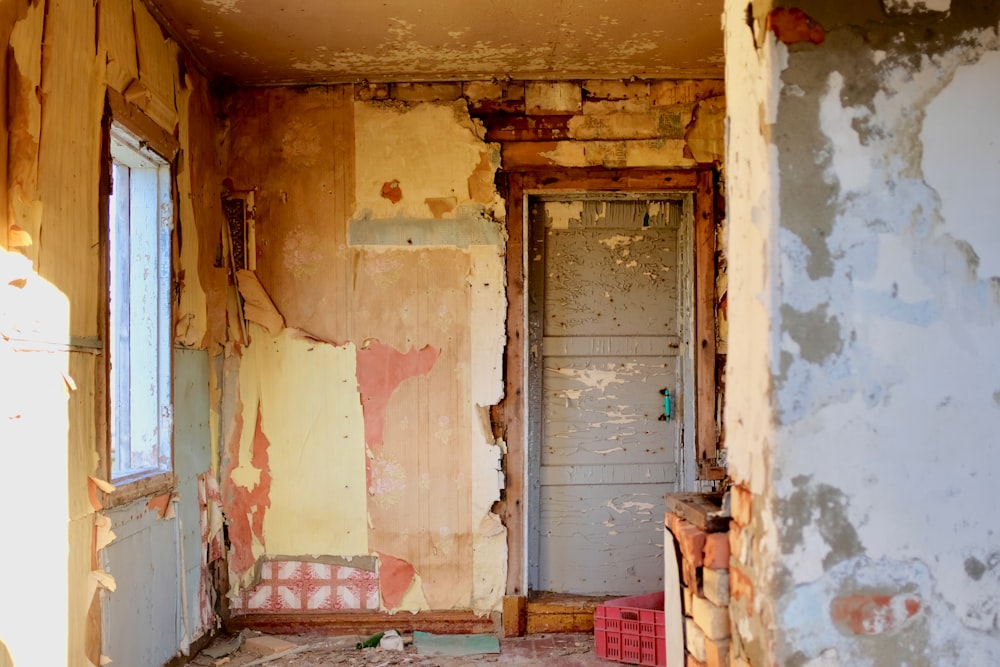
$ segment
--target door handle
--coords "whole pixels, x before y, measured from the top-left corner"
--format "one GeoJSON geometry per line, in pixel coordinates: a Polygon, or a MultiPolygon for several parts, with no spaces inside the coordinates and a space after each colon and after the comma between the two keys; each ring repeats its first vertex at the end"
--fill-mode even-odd
{"type": "Polygon", "coordinates": [[[657,418],[661,421],[670,421],[671,417],[671,397],[668,388],[662,388],[659,393],[663,396],[664,404],[664,412],[657,418]]]}

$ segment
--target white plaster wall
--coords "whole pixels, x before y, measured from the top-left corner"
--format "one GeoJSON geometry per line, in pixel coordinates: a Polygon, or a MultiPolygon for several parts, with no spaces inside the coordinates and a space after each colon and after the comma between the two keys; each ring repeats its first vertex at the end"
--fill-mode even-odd
{"type": "Polygon", "coordinates": [[[728,105],[727,124],[726,185],[729,257],[728,316],[730,329],[741,333],[728,341],[726,423],[729,475],[746,484],[756,494],[764,493],[767,479],[768,438],[773,426],[769,376],[778,352],[773,333],[777,314],[772,293],[778,280],[775,237],[778,224],[778,175],[777,154],[761,132],[762,124],[773,124],[777,110],[775,91],[781,88],[780,75],[787,59],[787,49],[769,36],[759,53],[745,21],[746,7],[738,2],[728,3],[724,17],[727,34],[726,80],[728,105]]]}
{"type": "Polygon", "coordinates": [[[1000,470],[995,444],[1000,418],[1000,86],[1000,46],[995,25],[967,31],[949,48],[915,56],[904,31],[889,51],[852,47],[852,37],[829,33],[825,45],[787,49],[758,23],[747,26],[744,2],[726,3],[728,131],[727,170],[730,325],[726,422],[731,477],[753,491],[752,548],[734,556],[748,566],[756,587],[756,606],[738,610],[733,629],[744,644],[757,644],[751,663],[861,666],[891,664],[1000,665],[1000,523],[990,482],[1000,470]],[[780,195],[804,169],[823,186],[796,198],[780,195]],[[772,636],[750,619],[774,614],[772,636]],[[828,234],[809,237],[827,216],[832,222],[828,234]],[[864,622],[854,623],[843,609],[851,605],[864,622]],[[873,82],[868,99],[863,91],[866,77],[873,82]]]}
{"type": "MultiPolygon", "coordinates": [[[[763,579],[774,577],[778,618],[773,658],[779,665],[798,653],[798,664],[865,666],[879,664],[1000,665],[1000,522],[991,481],[1000,470],[995,444],[1000,418],[1000,136],[996,120],[1000,115],[1000,55],[995,30],[970,33],[964,45],[916,61],[904,53],[872,52],[870,62],[831,51],[832,68],[821,87],[814,124],[826,145],[813,159],[836,198],[791,210],[775,210],[780,177],[800,163],[780,163],[765,138],[771,131],[773,93],[780,88],[772,36],[756,54],[749,49],[742,5],[734,2],[727,13],[729,132],[730,357],[726,418],[732,475],[769,500],[761,509],[774,516],[778,539],[760,541],[763,579]],[[837,599],[875,594],[889,596],[896,612],[882,610],[871,632],[854,633],[834,611],[837,599]],[[845,88],[855,68],[878,68],[878,89],[869,105],[846,104],[845,88]],[[819,251],[801,239],[802,219],[832,210],[833,228],[819,251]],[[829,252],[830,274],[810,272],[809,261],[818,252],[829,252]],[[812,313],[808,329],[796,331],[791,322],[812,313]],[[773,380],[774,403],[762,399],[773,380]]],[[[814,150],[803,136],[801,151],[814,150]]]]}

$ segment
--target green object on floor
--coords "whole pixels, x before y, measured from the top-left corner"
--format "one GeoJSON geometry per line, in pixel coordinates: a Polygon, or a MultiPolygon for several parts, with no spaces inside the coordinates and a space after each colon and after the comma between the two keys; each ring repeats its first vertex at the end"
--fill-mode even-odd
{"type": "Polygon", "coordinates": [[[486,634],[440,635],[416,631],[413,634],[414,643],[418,654],[430,656],[464,656],[486,654],[500,654],[500,649],[499,641],[495,636],[486,634]]]}
{"type": "Polygon", "coordinates": [[[384,635],[384,632],[380,632],[372,635],[363,641],[356,644],[356,649],[370,648],[377,647],[379,643],[384,635]]]}

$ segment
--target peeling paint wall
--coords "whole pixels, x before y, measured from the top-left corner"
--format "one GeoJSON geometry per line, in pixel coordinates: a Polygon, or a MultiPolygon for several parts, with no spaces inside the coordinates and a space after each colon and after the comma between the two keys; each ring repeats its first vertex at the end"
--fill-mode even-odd
{"type": "Polygon", "coordinates": [[[462,94],[468,101],[473,115],[482,119],[489,129],[487,138],[501,143],[504,168],[509,170],[568,167],[622,167],[681,168],[704,164],[721,164],[724,148],[723,122],[725,106],[722,80],[636,81],[585,80],[580,82],[475,82],[463,84],[462,94]]]}
{"type": "Polygon", "coordinates": [[[251,323],[248,345],[229,345],[224,373],[221,429],[224,450],[223,491],[232,539],[230,596],[235,612],[369,609],[368,585],[376,585],[375,609],[472,609],[485,614],[499,609],[505,580],[506,534],[491,506],[499,499],[501,444],[492,437],[487,410],[502,396],[501,365],[504,338],[503,207],[492,180],[500,158],[462,102],[411,103],[356,100],[352,86],[241,91],[228,99],[224,145],[229,157],[227,174],[236,188],[256,189],[257,276],[288,328],[276,336],[251,323]],[[301,569],[316,557],[344,562],[337,572],[310,567],[309,576],[354,577],[350,596],[276,602],[263,593],[276,570],[301,569]]]}
{"type": "Polygon", "coordinates": [[[704,0],[696,6],[637,0],[611,11],[602,0],[577,0],[567,5],[519,0],[489,4],[471,4],[453,0],[443,0],[430,11],[422,4],[329,3],[325,0],[300,0],[295,12],[278,5],[232,0],[175,3],[151,0],[173,28],[175,36],[214,72],[241,85],[322,84],[351,82],[363,78],[374,81],[419,81],[510,76],[531,79],[614,75],[618,77],[720,77],[722,66],[722,37],[718,21],[722,0],[704,0]],[[266,26],[294,49],[269,41],[263,44],[247,26],[266,26]],[[675,26],[684,26],[683,39],[676,39],[675,26]]]}
{"type": "Polygon", "coordinates": [[[235,612],[371,610],[368,594],[376,585],[378,609],[472,609],[479,613],[499,611],[505,586],[507,532],[493,509],[505,485],[501,465],[504,443],[494,439],[489,410],[503,398],[502,365],[505,336],[505,209],[493,179],[509,147],[489,138],[496,128],[478,119],[490,109],[530,106],[540,113],[590,110],[571,121],[566,144],[612,152],[618,144],[654,152],[621,165],[689,166],[722,158],[721,87],[718,82],[662,82],[629,92],[594,81],[585,97],[580,85],[470,82],[256,89],[236,92],[226,99],[222,141],[227,175],[234,189],[255,191],[256,276],[287,328],[278,337],[251,323],[248,346],[230,331],[224,366],[220,428],[224,458],[222,484],[232,539],[230,599],[235,612]],[[293,572],[311,581],[352,580],[350,596],[305,600],[276,594],[281,579],[293,572]],[[337,483],[315,494],[296,479],[304,471],[337,483]],[[284,360],[292,345],[302,363],[284,360]]]}
{"type": "MultiPolygon", "coordinates": [[[[99,309],[106,307],[99,290],[102,246],[99,217],[102,123],[107,89],[121,93],[182,145],[176,171],[180,200],[174,259],[175,311],[186,323],[178,342],[200,346],[207,326],[206,289],[198,275],[198,220],[217,203],[217,186],[207,204],[192,177],[190,158],[196,135],[205,139],[204,152],[214,152],[214,117],[205,80],[187,68],[178,46],[166,38],[140,1],[104,0],[100,3],[15,0],[0,7],[0,36],[5,44],[0,91],[7,112],[0,133],[0,243],[4,295],[0,300],[0,348],[6,391],[0,392],[0,468],[13,477],[3,478],[5,508],[21,507],[0,562],[12,581],[0,613],[0,641],[17,667],[60,664],[99,665],[114,635],[153,646],[152,659],[163,663],[216,622],[207,597],[208,617],[202,616],[203,594],[211,584],[203,567],[198,474],[208,471],[208,463],[178,481],[177,512],[186,517],[188,562],[181,568],[176,521],[158,518],[172,504],[168,495],[153,510],[140,500],[143,515],[152,514],[161,533],[168,587],[158,588],[145,578],[113,575],[149,565],[133,559],[117,540],[145,523],[119,522],[100,503],[98,379],[103,370],[99,309]],[[152,627],[126,615],[108,626],[109,601],[146,599],[173,609],[170,629],[152,627]],[[184,632],[178,631],[182,596],[189,602],[184,632]],[[39,618],[45,619],[46,641],[37,641],[39,618]]],[[[178,422],[177,470],[188,461],[183,427],[193,425],[186,413],[178,422]]],[[[202,173],[212,170],[213,159],[200,160],[202,173]]],[[[207,431],[196,445],[207,445],[207,431]]]]}
{"type": "Polygon", "coordinates": [[[997,80],[1000,75],[1000,9],[947,3],[872,2],[847,5],[809,1],[789,10],[755,2],[748,22],[746,3],[727,2],[726,21],[730,142],[727,157],[729,216],[729,322],[740,335],[730,340],[726,421],[733,492],[734,532],[731,576],[736,665],[995,664],[1000,658],[996,594],[1000,531],[988,480],[998,472],[993,443],[997,425],[997,339],[1000,315],[996,180],[1000,175],[997,80]]]}

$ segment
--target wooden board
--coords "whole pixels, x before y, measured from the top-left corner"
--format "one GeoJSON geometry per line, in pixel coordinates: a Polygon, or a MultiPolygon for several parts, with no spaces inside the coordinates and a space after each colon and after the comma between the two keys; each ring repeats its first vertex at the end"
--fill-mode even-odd
{"type": "Polygon", "coordinates": [[[132,0],[101,0],[98,6],[99,16],[99,47],[108,53],[107,82],[109,87],[119,92],[123,92],[131,81],[139,76],[136,51],[135,23],[133,19],[133,11],[132,0]]]}
{"type": "Polygon", "coordinates": [[[524,327],[524,219],[522,177],[518,174],[510,174],[506,182],[507,226],[508,240],[506,258],[507,288],[507,337],[504,359],[505,396],[499,407],[503,426],[501,435],[506,442],[507,450],[505,469],[506,486],[503,497],[503,520],[507,530],[508,557],[507,594],[524,596],[527,591],[525,584],[525,518],[523,502],[525,497],[524,475],[525,469],[524,414],[524,373],[526,333],[524,327]]]}
{"type": "Polygon", "coordinates": [[[9,215],[3,234],[3,245],[18,249],[33,261],[37,261],[39,251],[42,205],[38,198],[38,162],[42,105],[37,92],[41,82],[42,70],[41,46],[46,9],[40,2],[27,9],[25,14],[12,28],[6,56],[5,91],[7,115],[5,165],[7,191],[2,194],[8,205],[3,211],[9,215]]]}
{"type": "Polygon", "coordinates": [[[415,614],[360,613],[347,611],[309,614],[295,613],[280,613],[253,614],[234,616],[225,624],[225,631],[235,633],[247,628],[274,634],[300,634],[315,633],[335,635],[352,634],[366,635],[392,628],[404,633],[416,630],[445,634],[494,633],[498,631],[498,616],[478,616],[470,611],[432,611],[415,614]]]}
{"type": "Polygon", "coordinates": [[[504,637],[519,637],[525,635],[527,624],[527,598],[524,596],[505,596],[503,602],[502,621],[503,623],[504,637]]]}
{"type": "Polygon", "coordinates": [[[527,602],[526,611],[527,634],[544,633],[571,633],[592,632],[594,628],[594,614],[597,606],[604,603],[610,598],[606,596],[563,595],[545,592],[535,595],[527,602]]]}
{"type": "Polygon", "coordinates": [[[716,493],[669,493],[664,496],[664,501],[668,512],[672,512],[701,529],[710,532],[723,532],[729,529],[729,517],[723,515],[721,506],[723,495],[716,493]]]}
{"type": "Polygon", "coordinates": [[[697,395],[696,426],[696,438],[697,460],[715,463],[718,442],[716,412],[716,366],[715,265],[716,234],[714,210],[714,187],[712,171],[701,171],[698,176],[695,204],[695,379],[697,395]]]}
{"type": "Polygon", "coordinates": [[[99,256],[98,191],[100,156],[100,123],[104,98],[103,74],[96,70],[94,42],[96,15],[90,3],[49,3],[45,21],[45,55],[41,80],[41,95],[47,110],[41,118],[40,146],[48,147],[39,153],[39,198],[44,204],[41,235],[38,239],[38,271],[63,291],[71,305],[70,335],[95,336],[97,331],[99,256]]]}

